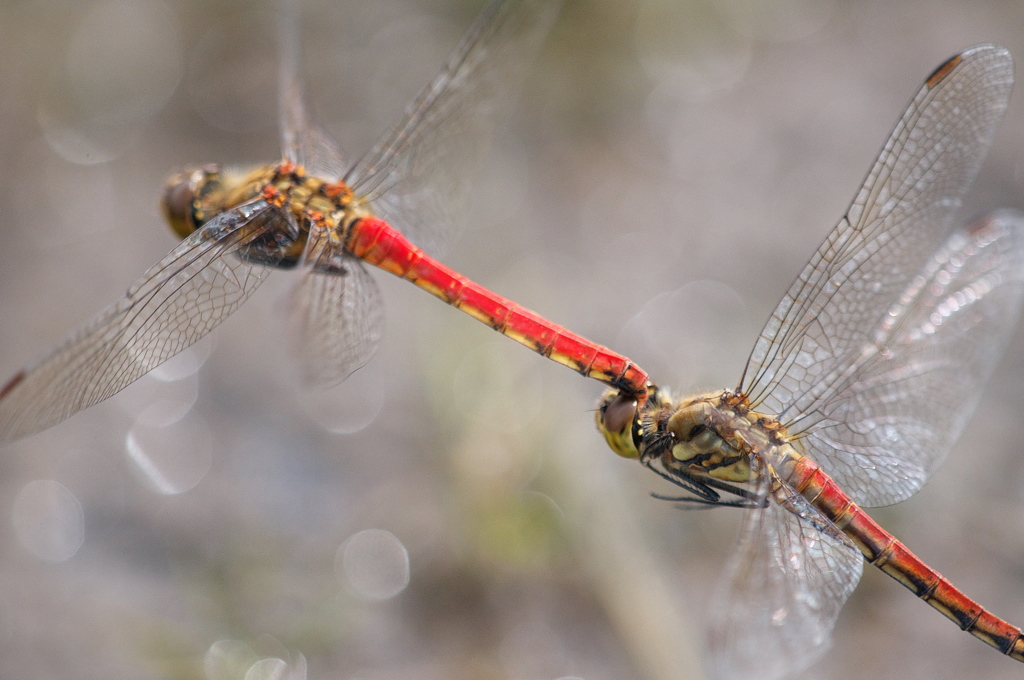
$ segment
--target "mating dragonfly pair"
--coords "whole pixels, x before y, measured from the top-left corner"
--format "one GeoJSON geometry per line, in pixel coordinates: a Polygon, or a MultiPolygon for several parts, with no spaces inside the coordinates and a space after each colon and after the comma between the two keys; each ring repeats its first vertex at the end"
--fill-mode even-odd
{"type": "Polygon", "coordinates": [[[331,142],[305,119],[293,36],[284,33],[281,88],[283,161],[245,173],[209,165],[171,178],[161,205],[181,243],[139,279],[123,298],[0,388],[0,440],[8,441],[43,430],[112,395],[205,335],[241,305],[275,267],[301,272],[291,308],[299,352],[308,379],[334,385],[370,360],[381,336],[382,303],[366,262],[410,281],[539,353],[611,386],[597,413],[598,427],[616,454],[637,459],[683,490],[679,503],[746,508],[742,540],[726,571],[710,631],[710,662],[717,677],[783,677],[806,667],[826,648],[839,611],[860,578],[864,558],[884,570],[963,628],[1017,660],[1024,660],[1022,633],[970,600],[870,519],[858,506],[900,502],[919,490],[954,444],[1014,327],[1024,289],[1024,217],[1013,212],[994,212],[957,231],[951,222],[976,174],[1007,105],[1013,78],[1012,58],[998,46],[977,46],[953,57],[933,72],[901,118],[848,211],[791,287],[764,327],[736,389],[675,400],[630,359],[580,337],[463,277],[432,258],[457,231],[472,171],[531,49],[542,39],[558,8],[545,0],[495,0],[472,27],[436,79],[412,102],[403,121],[351,168],[343,172],[331,142]]]}

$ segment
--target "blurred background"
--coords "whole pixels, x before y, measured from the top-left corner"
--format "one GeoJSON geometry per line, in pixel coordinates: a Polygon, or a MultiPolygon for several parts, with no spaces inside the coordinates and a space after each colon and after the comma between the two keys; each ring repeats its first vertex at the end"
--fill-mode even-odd
{"type": "MultiPolygon", "coordinates": [[[[375,271],[387,304],[387,331],[379,356],[342,387],[323,394],[297,388],[283,333],[287,277],[276,275],[209,339],[115,398],[44,433],[6,447],[0,459],[0,676],[202,679],[700,679],[704,624],[713,585],[731,554],[741,512],[683,512],[648,495],[665,486],[638,464],[613,457],[591,424],[600,386],[533,354],[405,283],[375,271]]],[[[845,208],[905,104],[938,63],[970,44],[995,41],[1024,56],[1024,5],[1016,1],[568,0],[477,182],[471,224],[445,262],[502,294],[633,357],[661,383],[684,391],[734,387],[758,331],[786,287],[845,208]]],[[[156,209],[168,173],[194,163],[252,164],[278,159],[274,15],[255,2],[13,0],[0,5],[0,376],[13,373],[122,292],[175,244],[156,209]]],[[[871,514],[950,580],[1010,622],[1024,623],[1024,335],[1018,332],[954,455],[916,498],[871,514]]],[[[387,128],[438,67],[483,4],[480,0],[302,1],[304,54],[311,110],[354,160],[387,128]]],[[[962,632],[880,572],[870,568],[839,618],[834,648],[806,674],[816,678],[1019,677],[1020,667],[962,632]]],[[[1024,103],[1017,95],[963,213],[1024,204],[1024,103]]]]}

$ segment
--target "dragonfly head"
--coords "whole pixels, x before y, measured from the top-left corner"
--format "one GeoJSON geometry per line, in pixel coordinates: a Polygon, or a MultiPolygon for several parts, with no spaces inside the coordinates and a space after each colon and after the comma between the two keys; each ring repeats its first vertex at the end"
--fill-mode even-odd
{"type": "Polygon", "coordinates": [[[638,402],[635,397],[623,394],[616,390],[610,390],[604,394],[595,415],[597,426],[614,452],[622,457],[635,459],[640,457],[639,448],[639,434],[638,402]]]}
{"type": "Polygon", "coordinates": [[[161,211],[173,231],[181,238],[186,238],[219,213],[222,208],[210,205],[210,198],[222,194],[223,177],[220,167],[216,165],[208,165],[201,168],[172,175],[167,181],[165,191],[161,199],[161,211]]]}
{"type": "Polygon", "coordinates": [[[668,393],[653,384],[648,384],[647,400],[641,407],[636,396],[622,393],[618,390],[610,390],[603,395],[595,415],[598,429],[602,433],[611,449],[619,455],[626,458],[637,459],[641,457],[641,445],[644,433],[644,414],[667,404],[671,401],[668,393]]]}

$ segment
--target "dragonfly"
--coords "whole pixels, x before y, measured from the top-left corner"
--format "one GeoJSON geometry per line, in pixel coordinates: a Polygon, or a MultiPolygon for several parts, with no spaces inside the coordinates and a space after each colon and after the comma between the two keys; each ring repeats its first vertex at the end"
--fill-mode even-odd
{"type": "Polygon", "coordinates": [[[1024,295],[1024,213],[998,210],[954,230],[952,220],[986,153],[1007,106],[1013,82],[1013,58],[1001,47],[980,44],[951,57],[929,76],[894,128],[848,210],[792,284],[759,335],[737,388],[679,398],[651,383],[646,404],[612,389],[605,394],[596,415],[599,429],[616,454],[639,461],[683,491],[670,499],[689,507],[744,507],[740,542],[722,574],[708,628],[708,669],[715,678],[787,678],[807,668],[827,649],[839,612],[861,577],[864,561],[875,565],[972,635],[1018,661],[1024,661],[1022,631],[989,612],[928,566],[861,509],[901,502],[920,490],[961,434],[1014,328],[1024,295]]]}
{"type": "Polygon", "coordinates": [[[370,264],[403,278],[545,356],[644,399],[647,377],[624,357],[571,332],[468,279],[434,259],[459,230],[467,208],[470,180],[501,112],[509,106],[512,91],[559,9],[557,0],[494,0],[483,10],[441,70],[407,108],[404,119],[347,170],[328,135],[307,120],[300,76],[298,32],[294,4],[281,7],[281,65],[279,91],[283,160],[244,172],[210,164],[170,177],[161,205],[164,216],[182,242],[131,286],[125,296],[67,337],[37,363],[16,373],[0,390],[0,442],[14,440],[47,428],[112,395],[200,339],[234,312],[275,268],[298,271],[290,312],[302,372],[309,383],[327,387],[337,384],[371,359],[382,337],[383,307],[377,286],[364,265],[370,264]]]}

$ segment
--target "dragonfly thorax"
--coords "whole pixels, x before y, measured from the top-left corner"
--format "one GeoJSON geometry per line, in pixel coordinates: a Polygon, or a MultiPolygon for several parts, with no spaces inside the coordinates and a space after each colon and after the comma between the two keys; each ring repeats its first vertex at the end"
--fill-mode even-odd
{"type": "Polygon", "coordinates": [[[282,268],[295,267],[304,251],[310,232],[315,226],[318,234],[327,238],[327,247],[340,252],[352,225],[356,220],[371,214],[363,202],[355,199],[350,189],[343,182],[332,182],[306,174],[302,167],[287,161],[241,171],[209,165],[174,175],[168,180],[160,207],[173,231],[181,238],[186,238],[220,215],[244,205],[263,202],[273,208],[251,232],[254,236],[246,246],[238,250],[238,255],[251,262],[282,268]]]}
{"type": "Polygon", "coordinates": [[[272,184],[279,174],[278,165],[264,166],[248,170],[228,169],[216,164],[210,164],[201,167],[174,174],[167,180],[164,194],[161,199],[161,210],[171,229],[181,238],[185,238],[201,228],[211,220],[228,210],[261,198],[266,187],[272,184]]]}
{"type": "Polygon", "coordinates": [[[706,476],[725,481],[748,482],[751,476],[749,461],[750,449],[737,433],[750,427],[750,423],[729,399],[730,392],[716,392],[688,398],[670,407],[663,407],[652,412],[645,418],[645,439],[654,445],[650,451],[641,451],[646,456],[660,455],[663,466],[668,470],[683,474],[690,478],[706,476]]]}

